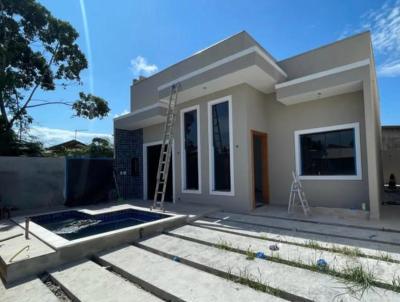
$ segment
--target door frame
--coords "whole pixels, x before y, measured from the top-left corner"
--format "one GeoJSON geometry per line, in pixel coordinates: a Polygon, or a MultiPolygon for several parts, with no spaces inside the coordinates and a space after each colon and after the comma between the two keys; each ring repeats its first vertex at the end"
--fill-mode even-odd
{"type": "Polygon", "coordinates": [[[269,174],[268,151],[268,134],[265,132],[255,131],[257,130],[250,130],[251,140],[251,169],[252,173],[251,177],[252,181],[251,180],[252,203],[253,208],[257,207],[256,206],[255,178],[254,161],[254,139],[256,136],[261,138],[262,158],[263,158],[262,165],[262,193],[264,201],[264,205],[268,205],[270,201],[269,178],[269,174]]]}
{"type": "MultiPolygon", "coordinates": [[[[143,146],[143,199],[144,201],[148,201],[148,197],[147,190],[148,192],[147,173],[147,147],[158,145],[162,145],[162,140],[158,140],[160,141],[153,141],[148,143],[144,143],[143,146]]],[[[172,203],[176,203],[175,192],[175,167],[174,169],[175,161],[175,142],[173,142],[172,147],[172,164],[170,168],[172,167],[172,182],[173,180],[172,187],[172,203]]]]}

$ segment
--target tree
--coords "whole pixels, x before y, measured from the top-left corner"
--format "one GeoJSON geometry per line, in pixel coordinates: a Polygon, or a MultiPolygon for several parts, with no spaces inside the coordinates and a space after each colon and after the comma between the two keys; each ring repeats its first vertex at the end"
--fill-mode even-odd
{"type": "Polygon", "coordinates": [[[43,144],[35,138],[28,140],[30,141],[18,139],[14,131],[5,131],[4,126],[0,120],[0,156],[19,156],[23,155],[28,156],[42,156],[44,152],[43,144]]]}
{"type": "Polygon", "coordinates": [[[94,137],[91,144],[89,144],[88,148],[88,152],[91,157],[112,157],[113,155],[113,148],[109,141],[109,140],[102,138],[94,137]]]}
{"type": "Polygon", "coordinates": [[[100,157],[113,157],[113,147],[109,140],[104,138],[96,137],[93,138],[91,143],[84,147],[74,149],[66,148],[65,147],[57,150],[51,150],[51,153],[46,154],[49,156],[62,156],[85,157],[93,158],[100,157]]]}
{"type": "Polygon", "coordinates": [[[76,42],[79,35],[69,23],[55,18],[47,9],[34,0],[0,0],[0,125],[0,131],[8,132],[8,137],[12,137],[13,127],[17,126],[26,129],[32,121],[32,117],[28,113],[29,108],[58,104],[70,106],[76,116],[90,119],[106,117],[110,110],[107,101],[99,97],[81,92],[78,100],[74,102],[52,101],[42,101],[38,103],[32,103],[32,99],[35,93],[39,88],[45,91],[54,90],[58,84],[65,87],[71,82],[77,82],[81,84],[80,74],[87,66],[87,61],[76,42]]]}

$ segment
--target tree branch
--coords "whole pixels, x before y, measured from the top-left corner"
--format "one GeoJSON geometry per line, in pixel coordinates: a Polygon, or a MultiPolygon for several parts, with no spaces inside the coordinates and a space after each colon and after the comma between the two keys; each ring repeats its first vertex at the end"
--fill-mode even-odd
{"type": "MultiPolygon", "coordinates": [[[[41,81],[39,81],[32,90],[24,105],[17,111],[13,117],[9,122],[7,126],[7,129],[9,130],[12,128],[14,121],[20,117],[20,116],[28,106],[35,92],[40,85],[41,81]]],[[[59,47],[59,44],[56,45],[55,50],[50,60],[48,65],[50,69],[53,63],[54,59],[59,47]]]]}
{"type": "Polygon", "coordinates": [[[4,103],[3,96],[2,92],[0,92],[0,106],[1,114],[4,120],[6,125],[8,125],[8,118],[4,103]]]}
{"type": "Polygon", "coordinates": [[[60,101],[53,101],[51,102],[47,102],[39,104],[31,105],[30,105],[25,108],[33,108],[47,105],[60,104],[68,106],[72,106],[72,103],[60,101]]]}
{"type": "MultiPolygon", "coordinates": [[[[4,99],[3,90],[3,86],[1,86],[0,93],[0,111],[6,127],[7,127],[9,123],[6,109],[4,99]]],[[[3,54],[2,58],[0,70],[0,78],[4,78],[4,68],[6,64],[6,56],[4,55],[3,54]]],[[[8,46],[7,31],[3,29],[3,38],[5,42],[5,48],[9,47],[8,46]]],[[[4,15],[4,5],[2,1],[0,1],[0,6],[1,16],[3,19],[4,15]]]]}

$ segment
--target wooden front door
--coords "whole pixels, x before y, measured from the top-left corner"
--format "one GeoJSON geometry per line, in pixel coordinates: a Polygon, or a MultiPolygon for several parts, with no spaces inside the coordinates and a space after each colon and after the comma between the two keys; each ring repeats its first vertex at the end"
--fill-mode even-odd
{"type": "Polygon", "coordinates": [[[260,132],[251,130],[252,143],[251,144],[252,164],[252,168],[253,176],[252,174],[253,206],[254,208],[260,206],[264,205],[269,203],[269,184],[268,161],[268,138],[267,133],[260,132]]]}

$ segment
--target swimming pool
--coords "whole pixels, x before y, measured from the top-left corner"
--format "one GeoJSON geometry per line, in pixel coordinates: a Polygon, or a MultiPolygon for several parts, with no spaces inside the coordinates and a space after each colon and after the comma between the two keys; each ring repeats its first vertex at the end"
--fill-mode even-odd
{"type": "Polygon", "coordinates": [[[103,233],[133,226],[170,217],[172,216],[169,215],[132,209],[124,209],[126,210],[115,211],[93,215],[74,210],[36,216],[31,217],[31,221],[68,240],[74,240],[89,236],[103,233]]]}

